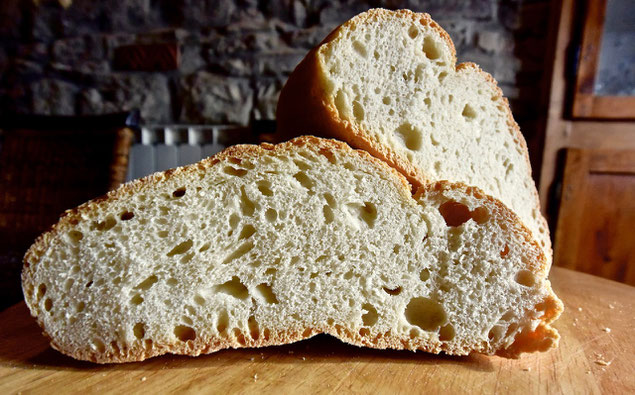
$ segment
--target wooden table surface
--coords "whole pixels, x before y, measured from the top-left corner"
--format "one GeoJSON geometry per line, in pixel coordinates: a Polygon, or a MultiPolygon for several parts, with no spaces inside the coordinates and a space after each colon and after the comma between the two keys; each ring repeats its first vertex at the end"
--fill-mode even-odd
{"type": "Polygon", "coordinates": [[[562,336],[560,347],[547,353],[527,354],[516,360],[478,355],[455,357],[417,352],[363,349],[344,344],[331,337],[323,335],[291,345],[258,349],[227,350],[195,358],[168,355],[141,362],[116,365],[98,365],[73,360],[51,349],[22,302],[0,313],[0,393],[29,392],[133,392],[278,393],[301,392],[444,393],[635,393],[635,287],[560,268],[553,268],[551,276],[555,291],[564,301],[565,311],[556,324],[562,336]]]}

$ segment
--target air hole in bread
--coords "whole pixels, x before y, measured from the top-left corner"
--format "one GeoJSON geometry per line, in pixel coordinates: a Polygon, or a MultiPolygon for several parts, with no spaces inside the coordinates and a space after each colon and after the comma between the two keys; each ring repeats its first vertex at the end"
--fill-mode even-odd
{"type": "Polygon", "coordinates": [[[276,221],[278,216],[278,214],[276,210],[272,208],[270,208],[266,210],[265,214],[265,218],[267,221],[272,223],[276,221]]]}
{"type": "Polygon", "coordinates": [[[380,56],[379,52],[375,50],[373,54],[375,60],[379,60],[380,56]]]}
{"type": "Polygon", "coordinates": [[[201,252],[201,253],[206,251],[211,247],[211,243],[209,242],[206,243],[202,246],[199,248],[199,252],[201,252]]]}
{"type": "Polygon", "coordinates": [[[509,251],[509,246],[506,244],[504,248],[500,253],[500,257],[503,258],[504,258],[508,255],[510,250],[509,251]]]}
{"type": "Polygon", "coordinates": [[[109,230],[115,226],[117,222],[115,218],[111,215],[109,215],[103,221],[96,223],[98,222],[93,222],[92,227],[91,225],[91,230],[94,229],[101,231],[105,231],[109,230]]]}
{"type": "Polygon", "coordinates": [[[487,208],[483,207],[476,207],[471,213],[471,217],[475,222],[479,224],[483,224],[485,223],[489,220],[490,216],[489,211],[487,208]]]}
{"type": "Polygon", "coordinates": [[[46,298],[45,302],[44,303],[44,309],[49,312],[51,311],[53,304],[52,300],[50,298],[46,298]]]}
{"type": "Polygon", "coordinates": [[[234,328],[233,331],[234,336],[236,340],[240,345],[245,346],[246,346],[247,343],[245,338],[240,329],[236,328],[234,328]]]}
{"type": "Polygon", "coordinates": [[[84,236],[82,232],[75,230],[73,230],[68,233],[71,242],[75,244],[79,243],[83,238],[83,236],[84,236]]]}
{"type": "Polygon", "coordinates": [[[241,193],[240,200],[240,205],[243,216],[252,216],[254,213],[256,206],[256,204],[251,200],[249,198],[246,193],[245,188],[246,187],[242,186],[240,188],[241,193]]]}
{"type": "Polygon", "coordinates": [[[116,341],[112,341],[110,344],[110,346],[113,351],[113,353],[117,355],[121,353],[121,351],[119,345],[116,341]]]}
{"type": "Polygon", "coordinates": [[[251,315],[248,319],[248,325],[250,336],[253,340],[257,340],[260,336],[259,324],[253,315],[251,315]]]}
{"type": "Polygon", "coordinates": [[[391,98],[388,96],[384,96],[382,100],[383,104],[388,105],[392,104],[391,103],[391,98]]]}
{"type": "Polygon", "coordinates": [[[224,173],[232,176],[242,177],[246,175],[248,171],[244,169],[232,167],[233,166],[226,166],[222,169],[224,173]]]}
{"type": "Polygon", "coordinates": [[[175,198],[179,198],[185,195],[186,191],[186,189],[185,187],[181,187],[172,192],[172,196],[175,198]]]}
{"type": "Polygon", "coordinates": [[[407,149],[415,151],[418,150],[422,147],[422,134],[420,130],[409,123],[402,123],[399,127],[395,129],[395,135],[407,149]]]}
{"type": "Polygon", "coordinates": [[[418,327],[426,331],[435,331],[447,321],[445,310],[439,303],[428,298],[422,297],[418,297],[410,300],[405,310],[405,318],[410,324],[418,327]]]}
{"type": "Polygon", "coordinates": [[[193,241],[190,239],[187,240],[182,242],[171,249],[166,255],[170,257],[177,255],[183,254],[189,250],[193,245],[193,241]]]}
{"type": "Polygon", "coordinates": [[[463,107],[462,115],[466,120],[470,121],[476,118],[477,114],[475,110],[475,109],[468,104],[465,104],[464,109],[463,107]]]}
{"type": "Polygon", "coordinates": [[[352,278],[354,274],[352,270],[350,270],[346,272],[343,276],[344,279],[347,280],[351,279],[352,278]]]}
{"type": "Polygon", "coordinates": [[[415,328],[411,328],[409,332],[409,335],[410,339],[414,339],[419,336],[420,336],[421,332],[419,329],[415,328]]]}
{"type": "Polygon", "coordinates": [[[239,240],[247,239],[253,235],[256,231],[255,227],[250,224],[245,224],[247,225],[244,225],[239,235],[239,240]]]}
{"type": "Polygon", "coordinates": [[[362,309],[366,310],[366,314],[362,315],[362,321],[364,322],[364,326],[372,326],[376,324],[378,319],[377,313],[377,309],[371,304],[369,303],[365,303],[362,305],[362,309]]]}
{"type": "Polygon", "coordinates": [[[424,37],[423,48],[423,52],[427,58],[432,60],[437,59],[441,56],[441,52],[436,43],[435,40],[430,37],[424,37]]]}
{"type": "Polygon", "coordinates": [[[193,323],[192,319],[187,316],[182,316],[182,318],[181,318],[184,323],[188,325],[193,325],[193,323]]]}
{"type": "Polygon", "coordinates": [[[439,72],[438,78],[439,82],[443,82],[443,81],[448,75],[448,73],[446,72],[441,72],[440,74],[439,72]]]}
{"type": "Polygon", "coordinates": [[[302,171],[297,173],[293,176],[293,177],[305,188],[310,191],[314,188],[315,184],[315,182],[303,172],[302,171]]]}
{"type": "Polygon", "coordinates": [[[145,327],[144,323],[138,322],[140,323],[136,323],[133,328],[133,332],[134,336],[138,339],[143,339],[145,335],[145,327]]]}
{"type": "Polygon", "coordinates": [[[454,327],[450,324],[448,324],[440,328],[439,335],[439,340],[442,341],[451,341],[455,336],[455,331],[454,327]]]}
{"type": "Polygon", "coordinates": [[[185,342],[196,339],[196,333],[194,329],[188,326],[182,325],[177,325],[174,329],[174,335],[181,341],[185,342]]]}
{"type": "Polygon", "coordinates": [[[122,213],[120,217],[121,220],[123,221],[127,221],[133,218],[134,217],[134,213],[129,211],[125,211],[127,212],[122,213]]]}
{"type": "Polygon", "coordinates": [[[39,284],[36,295],[36,297],[38,301],[46,294],[47,288],[45,284],[44,283],[40,283],[42,284],[39,284]]]}
{"type": "Polygon", "coordinates": [[[402,287],[398,286],[394,288],[384,287],[382,287],[383,290],[390,295],[396,296],[397,295],[401,294],[402,290],[402,287]]]}
{"type": "Polygon", "coordinates": [[[256,295],[261,299],[267,303],[270,304],[277,304],[278,302],[277,298],[270,285],[265,283],[260,283],[256,288],[256,295]]]}
{"type": "Polygon", "coordinates": [[[264,273],[266,275],[270,275],[272,276],[276,274],[277,270],[276,268],[271,267],[267,269],[266,269],[264,273]]]}
{"type": "Polygon", "coordinates": [[[364,120],[365,113],[364,108],[359,102],[360,101],[355,100],[353,103],[353,114],[355,118],[358,122],[360,122],[364,120]]]}
{"type": "Polygon", "coordinates": [[[92,339],[91,343],[90,341],[90,346],[92,350],[96,351],[99,353],[104,353],[106,348],[104,343],[99,339],[92,339]]]}
{"type": "Polygon", "coordinates": [[[168,280],[167,278],[166,284],[169,286],[175,286],[179,283],[178,282],[175,278],[169,278],[168,280]]]}
{"type": "Polygon", "coordinates": [[[303,161],[299,160],[295,159],[297,160],[294,160],[295,165],[301,170],[306,170],[310,169],[310,165],[303,161]]]}
{"type": "Polygon", "coordinates": [[[461,225],[471,219],[471,213],[468,207],[461,203],[454,201],[448,201],[439,206],[439,211],[443,217],[445,221],[447,226],[456,227],[461,225]]]}
{"type": "Polygon", "coordinates": [[[64,285],[64,289],[66,292],[70,291],[75,282],[74,279],[70,278],[69,278],[65,281],[64,285]]]}
{"type": "Polygon", "coordinates": [[[204,297],[199,294],[196,294],[193,299],[196,304],[201,305],[199,306],[205,305],[206,301],[204,297]]]}
{"type": "Polygon", "coordinates": [[[240,258],[249,252],[254,246],[253,242],[248,241],[242,244],[234,251],[225,258],[222,263],[227,264],[232,261],[240,258]]]}
{"type": "Polygon", "coordinates": [[[354,49],[356,53],[365,58],[367,57],[367,50],[364,44],[361,42],[357,40],[356,39],[353,43],[353,49],[354,49]]]}
{"type": "Polygon", "coordinates": [[[334,218],[334,214],[330,206],[326,205],[324,205],[323,208],[323,214],[325,221],[326,224],[329,224],[333,222],[334,218]]]}
{"type": "Polygon", "coordinates": [[[82,312],[85,308],[85,303],[83,301],[76,304],[76,312],[82,312]]]}
{"type": "Polygon", "coordinates": [[[88,281],[85,285],[86,288],[90,288],[93,284],[93,283],[92,279],[91,281],[88,281]]]}
{"type": "Polygon", "coordinates": [[[135,288],[135,289],[139,289],[143,291],[145,291],[152,287],[158,280],[157,276],[155,275],[151,275],[142,282],[138,284],[135,288]]]}
{"type": "Polygon", "coordinates": [[[139,294],[137,293],[133,295],[130,301],[131,304],[134,305],[140,305],[142,302],[143,304],[144,298],[139,294]]]}
{"type": "Polygon", "coordinates": [[[273,192],[271,189],[271,183],[267,180],[262,180],[257,183],[258,190],[265,196],[273,196],[273,192]]]}
{"type": "Polygon", "coordinates": [[[519,284],[527,287],[531,287],[535,285],[536,281],[536,279],[534,275],[531,271],[527,270],[521,270],[516,274],[515,281],[519,284]]]}
{"type": "Polygon", "coordinates": [[[243,285],[240,280],[237,276],[233,276],[232,279],[222,284],[216,286],[215,289],[216,292],[223,293],[238,299],[243,300],[247,299],[249,296],[249,292],[246,286],[243,285]]]}
{"type": "Polygon", "coordinates": [[[377,208],[373,203],[369,202],[364,202],[364,205],[360,209],[360,217],[370,228],[374,227],[377,216],[377,208]]]}
{"type": "Polygon", "coordinates": [[[419,34],[419,30],[415,25],[411,25],[408,31],[408,34],[410,38],[415,39],[418,35],[419,34]]]}
{"type": "Polygon", "coordinates": [[[227,311],[223,309],[224,310],[221,310],[218,316],[216,325],[216,329],[219,334],[223,334],[227,329],[229,325],[229,317],[227,311]]]}

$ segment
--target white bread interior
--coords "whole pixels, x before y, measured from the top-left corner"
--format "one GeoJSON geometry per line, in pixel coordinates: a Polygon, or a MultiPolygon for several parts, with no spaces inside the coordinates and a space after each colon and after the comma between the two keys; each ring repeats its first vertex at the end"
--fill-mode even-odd
{"type": "Polygon", "coordinates": [[[283,344],[326,333],[360,346],[417,350],[461,355],[476,352],[514,357],[522,352],[543,351],[557,345],[559,334],[548,324],[558,316],[563,307],[550,288],[544,254],[511,210],[477,189],[458,184],[438,183],[421,188],[414,198],[404,177],[381,161],[336,141],[305,137],[278,145],[237,146],[196,164],[158,174],[126,184],[105,196],[67,212],[51,230],[41,236],[26,254],[22,280],[26,303],[57,350],[74,357],[101,363],[135,361],[167,353],[197,355],[231,347],[247,347],[283,344]]]}
{"type": "Polygon", "coordinates": [[[552,253],[548,226],[540,211],[538,195],[532,176],[526,143],[495,80],[473,63],[464,63],[457,66],[454,46],[448,34],[426,14],[406,10],[394,11],[374,9],[354,17],[331,33],[320,45],[310,52],[292,74],[281,93],[277,111],[278,133],[286,138],[298,133],[335,137],[386,161],[400,171],[416,186],[435,180],[447,180],[477,187],[500,200],[515,212],[532,232],[551,263],[552,253]]]}

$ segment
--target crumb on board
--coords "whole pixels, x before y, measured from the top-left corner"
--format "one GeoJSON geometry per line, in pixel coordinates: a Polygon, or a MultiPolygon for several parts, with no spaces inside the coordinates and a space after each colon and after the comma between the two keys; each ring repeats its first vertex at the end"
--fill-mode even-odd
{"type": "Polygon", "coordinates": [[[524,369],[523,367],[523,371],[531,371],[531,368],[529,367],[525,367],[524,369]]]}
{"type": "Polygon", "coordinates": [[[578,307],[578,311],[580,312],[583,311],[582,307],[578,307]]]}
{"type": "Polygon", "coordinates": [[[253,375],[253,380],[254,382],[257,381],[258,377],[258,375],[256,374],[253,375]]]}
{"type": "Polygon", "coordinates": [[[616,307],[612,304],[608,304],[608,306],[610,309],[614,309],[616,307]]]}
{"type": "Polygon", "coordinates": [[[595,361],[595,363],[601,366],[608,366],[613,362],[611,361],[607,361],[600,359],[599,359],[595,361]]]}
{"type": "Polygon", "coordinates": [[[253,362],[255,359],[255,357],[251,357],[250,360],[251,361],[253,362]]]}
{"type": "Polygon", "coordinates": [[[303,361],[306,360],[306,357],[303,356],[302,359],[303,361]]]}
{"type": "Polygon", "coordinates": [[[596,358],[594,362],[595,362],[595,364],[605,367],[609,366],[612,362],[612,360],[607,361],[602,354],[598,353],[594,353],[596,358]]]}
{"type": "Polygon", "coordinates": [[[146,375],[145,377],[144,375],[141,379],[142,382],[145,382],[147,379],[146,375]]]}
{"type": "Polygon", "coordinates": [[[604,332],[609,333],[611,332],[611,329],[608,327],[606,327],[602,329],[604,332]]]}

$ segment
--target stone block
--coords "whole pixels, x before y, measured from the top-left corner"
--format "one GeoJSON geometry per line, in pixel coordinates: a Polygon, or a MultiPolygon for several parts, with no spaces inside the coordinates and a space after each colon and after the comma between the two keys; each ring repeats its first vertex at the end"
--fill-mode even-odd
{"type": "Polygon", "coordinates": [[[184,122],[201,123],[224,123],[245,125],[249,123],[253,100],[253,93],[248,80],[239,78],[229,78],[204,71],[201,71],[181,79],[182,97],[182,106],[180,120],[184,122]]]}
{"type": "Polygon", "coordinates": [[[112,73],[95,82],[95,87],[82,91],[78,98],[80,111],[87,115],[140,109],[141,117],[148,123],[159,123],[170,122],[172,118],[171,99],[168,77],[160,74],[140,73],[112,73]]]}
{"type": "Polygon", "coordinates": [[[253,112],[253,119],[260,120],[274,120],[275,118],[278,98],[284,82],[280,80],[273,80],[269,81],[265,80],[256,82],[255,95],[255,100],[253,112]]]}
{"type": "Polygon", "coordinates": [[[478,47],[482,49],[488,53],[499,53],[506,49],[508,50],[513,47],[513,37],[509,34],[504,31],[498,30],[482,30],[477,33],[477,43],[478,47]]]}
{"type": "Polygon", "coordinates": [[[31,99],[31,111],[36,114],[51,115],[73,115],[75,112],[75,96],[78,88],[74,85],[64,81],[47,78],[30,83],[29,92],[31,99]]]}

